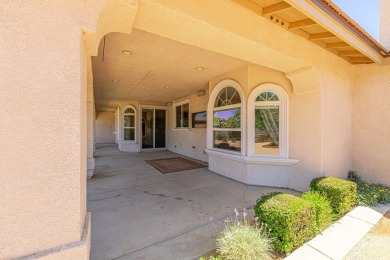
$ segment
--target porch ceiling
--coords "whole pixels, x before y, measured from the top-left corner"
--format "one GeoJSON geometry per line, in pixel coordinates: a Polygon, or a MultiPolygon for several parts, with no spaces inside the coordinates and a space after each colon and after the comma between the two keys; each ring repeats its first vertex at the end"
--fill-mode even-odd
{"type": "Polygon", "coordinates": [[[122,101],[135,100],[143,102],[166,103],[208,88],[208,82],[215,77],[222,74],[248,64],[248,62],[178,42],[143,31],[134,28],[132,35],[117,33],[107,34],[100,43],[98,56],[92,58],[95,102],[97,110],[115,109],[116,104],[122,101]],[[125,49],[133,53],[129,55],[122,54],[125,49]],[[197,70],[198,66],[205,70],[197,70]]]}

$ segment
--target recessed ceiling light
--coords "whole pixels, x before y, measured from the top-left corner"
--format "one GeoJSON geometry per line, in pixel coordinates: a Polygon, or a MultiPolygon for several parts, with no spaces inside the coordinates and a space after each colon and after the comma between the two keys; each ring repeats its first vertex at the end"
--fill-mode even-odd
{"type": "Polygon", "coordinates": [[[149,95],[153,97],[157,95],[154,94],[149,95]]]}
{"type": "Polygon", "coordinates": [[[120,81],[117,79],[113,79],[112,81],[117,83],[118,82],[120,81]]]}
{"type": "Polygon", "coordinates": [[[196,70],[198,71],[202,71],[206,68],[202,67],[196,67],[196,70]]]}
{"type": "Polygon", "coordinates": [[[171,87],[167,86],[163,86],[164,89],[169,89],[171,87]]]}
{"type": "Polygon", "coordinates": [[[122,54],[125,55],[131,55],[134,53],[128,50],[122,50],[122,54]]]}

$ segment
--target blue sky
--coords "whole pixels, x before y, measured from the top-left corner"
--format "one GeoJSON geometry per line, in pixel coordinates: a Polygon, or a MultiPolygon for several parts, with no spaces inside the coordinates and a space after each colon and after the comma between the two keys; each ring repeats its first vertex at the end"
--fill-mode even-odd
{"type": "Polygon", "coordinates": [[[332,0],[337,5],[369,33],[373,37],[378,40],[379,38],[379,12],[380,0],[332,0]]]}

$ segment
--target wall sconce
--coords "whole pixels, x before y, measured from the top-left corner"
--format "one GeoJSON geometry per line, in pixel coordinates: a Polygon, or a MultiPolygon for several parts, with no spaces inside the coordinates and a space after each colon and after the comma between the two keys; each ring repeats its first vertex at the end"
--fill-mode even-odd
{"type": "Polygon", "coordinates": [[[197,92],[197,96],[200,96],[198,97],[203,96],[205,95],[205,90],[201,90],[197,92]]]}
{"type": "Polygon", "coordinates": [[[172,102],[168,102],[167,105],[168,107],[172,106],[172,102]]]}

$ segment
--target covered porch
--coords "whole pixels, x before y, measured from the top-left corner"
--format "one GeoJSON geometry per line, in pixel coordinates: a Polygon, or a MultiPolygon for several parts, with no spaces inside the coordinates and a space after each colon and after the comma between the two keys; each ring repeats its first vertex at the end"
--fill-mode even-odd
{"type": "Polygon", "coordinates": [[[88,211],[92,212],[93,217],[92,226],[92,236],[91,259],[193,259],[205,253],[212,251],[215,247],[216,232],[208,217],[213,216],[217,229],[221,230],[224,221],[229,215],[229,208],[243,209],[251,207],[262,194],[274,191],[281,191],[293,194],[299,193],[289,189],[245,185],[214,173],[204,168],[172,173],[163,174],[144,161],[147,160],[181,156],[168,151],[158,152],[126,153],[119,152],[116,145],[98,145],[96,151],[96,167],[94,178],[88,180],[88,211]]]}

